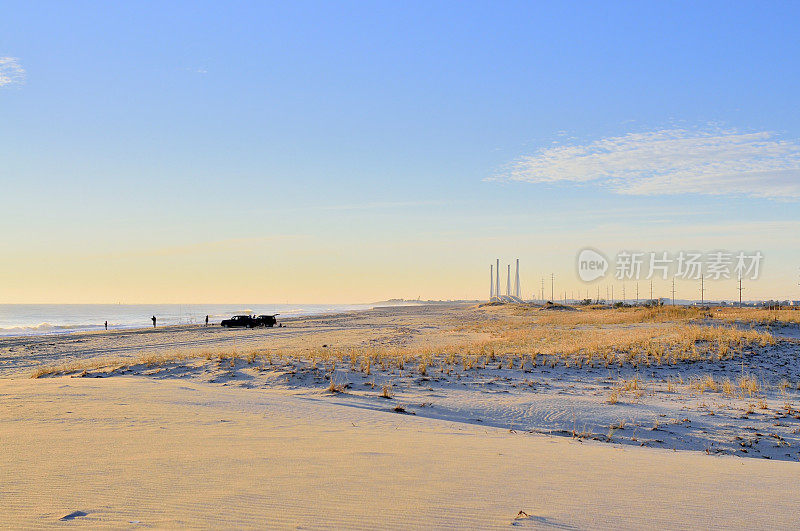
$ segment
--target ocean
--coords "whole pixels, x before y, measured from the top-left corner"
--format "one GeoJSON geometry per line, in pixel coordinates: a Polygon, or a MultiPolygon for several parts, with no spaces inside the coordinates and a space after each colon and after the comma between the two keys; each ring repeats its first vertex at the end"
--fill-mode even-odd
{"type": "Polygon", "coordinates": [[[334,304],[322,305],[314,304],[302,305],[280,304],[194,304],[131,305],[115,304],[110,305],[90,304],[65,305],[57,304],[0,304],[0,336],[60,334],[82,331],[103,330],[107,320],[109,329],[152,327],[151,316],[157,316],[157,325],[202,324],[208,314],[210,324],[217,324],[223,319],[236,314],[248,313],[261,314],[279,314],[281,318],[369,309],[374,306],[369,304],[334,304]]]}

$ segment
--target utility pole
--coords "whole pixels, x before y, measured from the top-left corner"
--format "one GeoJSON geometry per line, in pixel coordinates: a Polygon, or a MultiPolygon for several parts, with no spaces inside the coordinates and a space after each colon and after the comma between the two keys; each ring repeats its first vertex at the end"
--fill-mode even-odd
{"type": "Polygon", "coordinates": [[[599,295],[600,291],[599,289],[599,285],[597,286],[597,290],[596,303],[600,304],[599,303],[599,295]]]}
{"type": "Polygon", "coordinates": [[[555,274],[551,273],[551,300],[555,299],[554,298],[554,275],[555,274]]]}
{"type": "Polygon", "coordinates": [[[540,293],[542,302],[544,303],[545,295],[545,290],[544,283],[545,281],[543,276],[541,279],[541,289],[540,293]]]}
{"type": "Polygon", "coordinates": [[[701,286],[700,290],[701,294],[701,306],[704,306],[704,278],[701,274],[701,286]]]}
{"type": "Polygon", "coordinates": [[[742,285],[742,281],[741,272],[738,281],[739,302],[739,307],[743,306],[742,305],[742,293],[743,289],[742,285]]]}
{"type": "Polygon", "coordinates": [[[638,282],[636,282],[636,304],[638,307],[639,299],[639,289],[638,282]]]}
{"type": "Polygon", "coordinates": [[[612,284],[611,286],[611,301],[612,307],[614,304],[614,289],[612,284]]]}
{"type": "Polygon", "coordinates": [[[673,276],[672,283],[672,306],[675,306],[675,280],[673,276]]]}
{"type": "Polygon", "coordinates": [[[622,300],[623,304],[625,303],[626,299],[626,294],[625,285],[623,282],[622,293],[622,300]]]}
{"type": "Polygon", "coordinates": [[[653,297],[653,282],[651,278],[650,283],[650,299],[651,301],[654,300],[653,297]]]}

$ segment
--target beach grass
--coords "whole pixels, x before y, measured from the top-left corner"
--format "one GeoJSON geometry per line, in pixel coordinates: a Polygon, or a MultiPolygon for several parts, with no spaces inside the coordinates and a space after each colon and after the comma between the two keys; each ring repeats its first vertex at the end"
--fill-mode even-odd
{"type": "MultiPolygon", "coordinates": [[[[421,344],[402,346],[348,346],[340,348],[316,347],[285,349],[277,352],[264,349],[240,351],[222,348],[198,351],[173,351],[134,358],[92,360],[38,368],[32,376],[39,377],[73,373],[104,367],[115,372],[131,366],[162,367],[200,358],[234,367],[237,361],[272,366],[287,359],[302,360],[314,367],[321,366],[332,373],[337,365],[369,375],[377,368],[382,371],[414,371],[426,377],[434,366],[447,373],[457,368],[465,372],[488,367],[527,370],[540,366],[593,367],[628,366],[635,368],[692,362],[728,360],[754,349],[774,344],[776,340],[768,330],[736,326],[729,322],[706,324],[696,320],[701,311],[690,308],[633,308],[620,311],[603,309],[548,313],[543,318],[540,312],[522,312],[513,307],[494,310],[490,317],[453,325],[453,341],[441,341],[435,345],[421,344]],[[461,339],[465,332],[477,339],[467,340],[461,339]]],[[[704,392],[722,383],[706,381],[697,384],[704,392]]]]}

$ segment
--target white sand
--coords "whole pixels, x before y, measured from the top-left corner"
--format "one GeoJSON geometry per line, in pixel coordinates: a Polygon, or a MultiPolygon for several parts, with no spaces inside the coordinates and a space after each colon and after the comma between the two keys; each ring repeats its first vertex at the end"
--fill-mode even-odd
{"type": "Polygon", "coordinates": [[[797,527],[800,523],[800,464],[586,442],[350,407],[273,392],[170,379],[121,377],[0,381],[0,452],[2,525],[10,528],[47,526],[372,528],[413,527],[506,527],[512,524],[534,527],[576,528],[797,527]],[[74,511],[87,513],[66,523],[58,519],[74,511]],[[531,518],[513,519],[521,509],[531,518]]]}
{"type": "Polygon", "coordinates": [[[775,387],[780,379],[799,380],[797,325],[780,329],[778,344],[746,352],[741,359],[644,368],[539,366],[510,369],[498,361],[468,370],[452,364],[445,373],[436,364],[425,377],[412,363],[405,369],[374,366],[370,376],[344,362],[336,367],[268,354],[317,347],[395,348],[451,344],[477,337],[460,325],[494,318],[491,314],[468,308],[420,307],[298,319],[281,329],[251,330],[187,327],[0,340],[0,527],[74,526],[149,527],[306,527],[310,528],[487,527],[623,528],[797,527],[800,522],[800,421],[798,389],[775,387]],[[133,359],[144,354],[256,349],[267,357],[255,360],[199,358],[152,365],[138,363],[121,370],[92,369],[83,377],[27,378],[38,365],[114,358],[133,359]],[[675,380],[701,374],[735,378],[744,369],[757,374],[764,387],[759,396],[767,407],[748,412],[754,399],[699,392],[675,380]],[[625,395],[616,405],[607,402],[609,391],[619,378],[642,378],[642,396],[625,395]],[[326,391],[331,375],[347,392],[333,394],[326,391]],[[392,384],[392,400],[380,397],[383,384],[392,384]],[[399,405],[414,416],[392,412],[399,405]],[[576,430],[584,440],[570,438],[576,430]]]}
{"type": "MultiPolygon", "coordinates": [[[[368,409],[388,409],[398,405],[419,416],[495,427],[653,447],[795,461],[800,460],[800,366],[795,362],[800,349],[798,325],[772,328],[779,341],[774,345],[749,347],[731,359],[633,367],[601,364],[565,366],[544,361],[510,368],[503,357],[466,370],[457,359],[444,370],[441,359],[434,361],[423,376],[414,362],[403,367],[374,365],[369,375],[342,358],[333,370],[332,363],[285,354],[306,352],[313,347],[396,350],[405,347],[442,345],[481,338],[478,330],[490,320],[504,317],[503,308],[477,309],[462,305],[380,309],[375,311],[288,320],[286,328],[225,330],[218,327],[180,327],[0,340],[0,377],[28,377],[39,364],[54,364],[61,360],[97,363],[99,358],[117,358],[109,367],[131,362],[138,356],[178,351],[191,353],[194,358],[152,366],[140,362],[121,371],[90,369],[89,376],[149,375],[154,378],[183,379],[262,390],[281,390],[288,394],[368,409]],[[756,376],[762,388],[756,393],[722,393],[721,384],[725,378],[735,383],[744,373],[756,376]],[[222,353],[258,349],[259,359],[238,358],[234,363],[201,354],[208,349],[222,353]],[[638,379],[640,389],[618,396],[616,404],[609,403],[610,394],[622,379],[638,379]],[[701,375],[713,377],[719,386],[716,391],[700,391],[695,384],[701,375]],[[332,377],[347,392],[335,395],[324,393],[332,377]],[[394,399],[390,407],[380,395],[383,386],[391,386],[394,399]]],[[[627,326],[670,327],[674,323],[659,323],[627,326]]]]}

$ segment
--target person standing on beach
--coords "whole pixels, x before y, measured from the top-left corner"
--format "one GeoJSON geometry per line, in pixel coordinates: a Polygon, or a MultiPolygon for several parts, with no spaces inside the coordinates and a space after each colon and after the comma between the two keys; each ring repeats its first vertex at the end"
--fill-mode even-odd
{"type": "Polygon", "coordinates": [[[209,322],[209,317],[210,316],[206,315],[205,320],[205,326],[208,326],[209,322]]]}
{"type": "Polygon", "coordinates": [[[108,321],[105,321],[104,325],[105,327],[106,332],[108,329],[108,321]]]}
{"type": "Polygon", "coordinates": [[[151,319],[153,323],[153,327],[156,328],[156,323],[157,319],[156,316],[153,315],[151,318],[151,319]]]}

